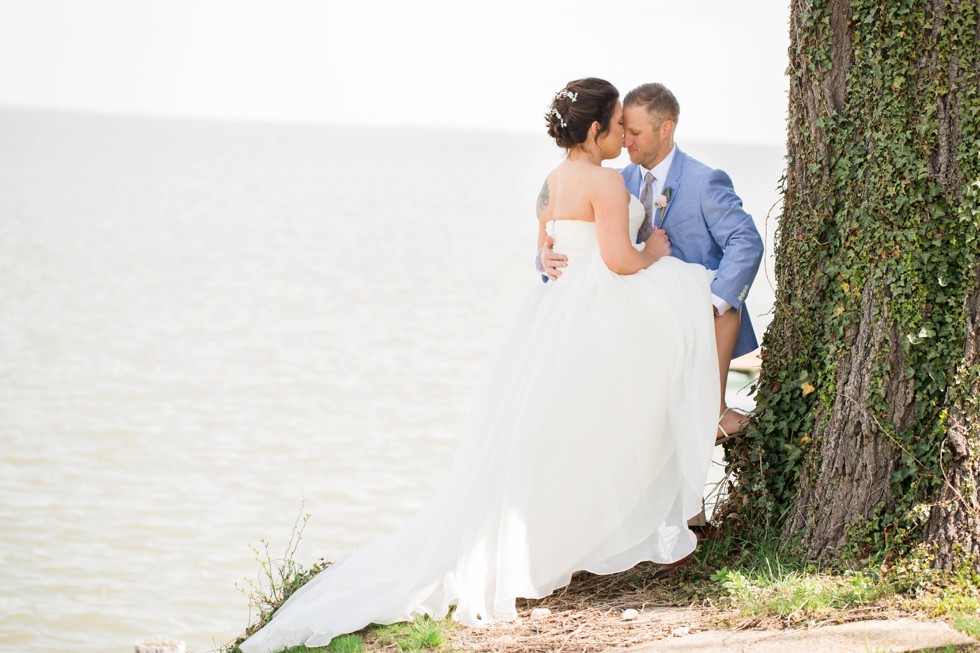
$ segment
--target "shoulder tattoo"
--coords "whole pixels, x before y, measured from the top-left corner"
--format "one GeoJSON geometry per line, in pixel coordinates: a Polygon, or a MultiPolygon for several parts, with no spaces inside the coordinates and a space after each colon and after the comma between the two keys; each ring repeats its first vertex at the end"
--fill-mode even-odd
{"type": "Polygon", "coordinates": [[[550,199],[548,182],[546,179],[537,199],[536,212],[539,219],[547,207],[550,199]]]}

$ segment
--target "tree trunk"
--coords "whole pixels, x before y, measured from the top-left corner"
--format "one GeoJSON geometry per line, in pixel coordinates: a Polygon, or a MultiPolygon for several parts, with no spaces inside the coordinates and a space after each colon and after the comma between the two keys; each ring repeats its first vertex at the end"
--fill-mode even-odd
{"type": "Polygon", "coordinates": [[[754,429],[729,451],[740,481],[723,512],[733,519],[762,508],[781,529],[787,540],[799,540],[812,557],[834,559],[846,554],[899,553],[922,539],[937,545],[937,564],[950,569],[967,552],[980,570],[980,336],[980,187],[980,87],[980,5],[974,0],[791,0],[787,166],[776,250],[777,295],[773,321],[763,339],[764,365],[757,392],[758,415],[754,429]]]}
{"type": "MultiPolygon", "coordinates": [[[[799,494],[786,525],[786,533],[801,534],[803,544],[812,555],[818,557],[837,553],[846,540],[848,526],[872,517],[879,509],[893,506],[890,479],[898,464],[898,453],[888,439],[875,424],[874,418],[866,408],[871,391],[871,376],[867,373],[881,358],[883,349],[890,340],[885,323],[878,318],[880,310],[869,283],[862,294],[860,323],[848,333],[853,346],[838,364],[835,399],[832,409],[822,410],[816,430],[819,447],[814,457],[814,467],[804,473],[799,494]]],[[[909,408],[904,397],[902,402],[897,402],[902,410],[909,408]]]]}
{"type": "Polygon", "coordinates": [[[980,311],[980,282],[967,305],[967,337],[965,350],[957,381],[961,390],[950,409],[947,444],[942,453],[941,467],[944,481],[924,532],[924,540],[935,544],[936,566],[952,570],[960,560],[972,558],[976,560],[980,559],[980,437],[980,407],[980,311]]]}

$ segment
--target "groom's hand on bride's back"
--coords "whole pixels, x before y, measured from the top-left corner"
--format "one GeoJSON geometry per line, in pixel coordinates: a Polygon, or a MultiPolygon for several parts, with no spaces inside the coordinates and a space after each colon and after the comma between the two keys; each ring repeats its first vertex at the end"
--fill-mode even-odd
{"type": "Polygon", "coordinates": [[[548,236],[539,255],[542,271],[551,281],[555,281],[562,273],[562,268],[567,267],[567,256],[553,251],[553,241],[552,237],[548,236]]]}

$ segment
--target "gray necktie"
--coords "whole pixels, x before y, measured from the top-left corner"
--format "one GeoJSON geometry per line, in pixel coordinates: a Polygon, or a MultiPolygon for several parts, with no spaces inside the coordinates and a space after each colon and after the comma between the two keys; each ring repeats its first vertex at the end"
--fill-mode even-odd
{"type": "Polygon", "coordinates": [[[640,200],[644,208],[645,215],[637,236],[637,243],[645,242],[653,232],[653,185],[655,178],[650,170],[645,174],[644,181],[644,185],[640,194],[640,200]]]}

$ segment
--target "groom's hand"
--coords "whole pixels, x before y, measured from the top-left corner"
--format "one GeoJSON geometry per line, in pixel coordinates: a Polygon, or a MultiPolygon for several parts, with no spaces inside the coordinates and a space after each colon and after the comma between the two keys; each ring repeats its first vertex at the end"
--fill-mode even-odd
{"type": "Polygon", "coordinates": [[[546,240],[543,248],[539,254],[540,259],[543,270],[546,275],[551,281],[555,281],[562,273],[562,268],[567,267],[567,256],[553,252],[553,239],[549,235],[546,240]]]}

